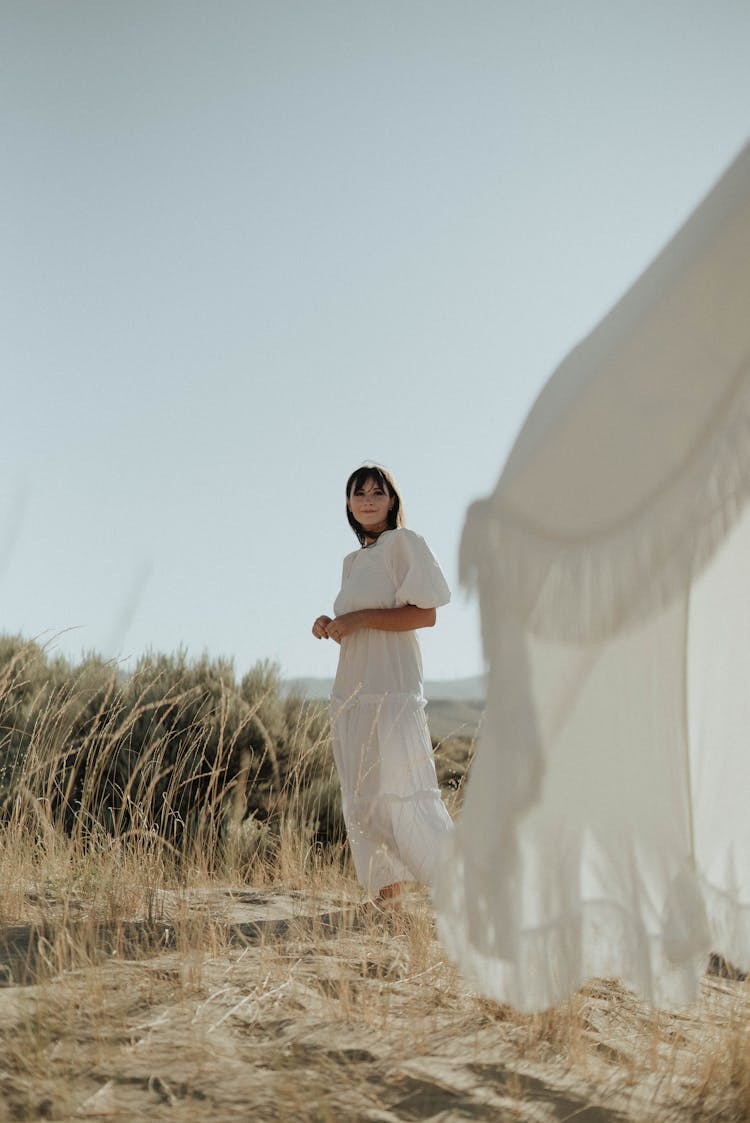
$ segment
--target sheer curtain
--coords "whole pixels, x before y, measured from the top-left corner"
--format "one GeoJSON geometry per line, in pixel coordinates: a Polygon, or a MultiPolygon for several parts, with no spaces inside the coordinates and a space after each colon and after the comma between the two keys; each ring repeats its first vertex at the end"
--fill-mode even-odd
{"type": "Polygon", "coordinates": [[[462,544],[463,579],[478,586],[489,680],[487,710],[461,819],[446,844],[434,894],[440,937],[479,991],[528,1011],[551,1007],[592,976],[619,976],[657,1006],[675,1006],[691,1000],[711,950],[750,967],[750,694],[750,145],[614,310],[553,374],[522,429],[494,493],[468,511],[462,544]]]}

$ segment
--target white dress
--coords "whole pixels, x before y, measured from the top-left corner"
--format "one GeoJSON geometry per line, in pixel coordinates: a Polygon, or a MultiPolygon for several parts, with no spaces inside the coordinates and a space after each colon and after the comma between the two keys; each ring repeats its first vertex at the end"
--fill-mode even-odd
{"type": "MultiPolygon", "coordinates": [[[[416,633],[362,629],[342,640],[337,673],[331,698],[331,715],[334,757],[342,789],[343,812],[358,880],[372,893],[389,884],[409,879],[432,885],[436,855],[443,836],[451,827],[451,820],[441,800],[425,714],[421,655],[416,633]]],[[[389,609],[409,604],[433,609],[450,601],[450,592],[441,571],[423,538],[408,529],[401,528],[383,532],[374,545],[356,550],[344,559],[342,585],[333,607],[336,615],[363,609],[389,609]]]]}

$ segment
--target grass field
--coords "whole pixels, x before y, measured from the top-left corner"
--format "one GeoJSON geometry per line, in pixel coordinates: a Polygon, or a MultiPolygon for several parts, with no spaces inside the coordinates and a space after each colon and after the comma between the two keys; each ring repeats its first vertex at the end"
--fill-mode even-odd
{"type": "MultiPolygon", "coordinates": [[[[415,886],[395,913],[369,909],[351,873],[336,825],[327,728],[319,713],[294,702],[286,713],[264,671],[232,723],[229,681],[196,711],[190,679],[168,685],[166,704],[147,694],[145,669],[131,708],[122,682],[92,696],[86,675],[59,676],[52,688],[21,648],[6,660],[1,709],[8,763],[0,850],[0,1120],[85,1119],[358,1121],[430,1120],[631,1121],[750,1120],[750,993],[745,983],[707,976],[695,1007],[679,1014],[654,1013],[613,980],[595,980],[560,1009],[531,1017],[486,1001],[471,991],[436,942],[429,898],[415,886]],[[183,756],[203,775],[202,805],[175,828],[186,778],[183,756]],[[151,705],[137,761],[126,733],[151,705]],[[210,741],[217,713],[226,741],[210,741]],[[190,721],[169,723],[165,715],[190,712],[190,721]],[[131,801],[127,814],[112,801],[131,801]],[[124,752],[129,767],[114,768],[124,752]]],[[[460,813],[461,781],[472,747],[454,739],[439,749],[439,768],[453,813],[460,813]]]]}

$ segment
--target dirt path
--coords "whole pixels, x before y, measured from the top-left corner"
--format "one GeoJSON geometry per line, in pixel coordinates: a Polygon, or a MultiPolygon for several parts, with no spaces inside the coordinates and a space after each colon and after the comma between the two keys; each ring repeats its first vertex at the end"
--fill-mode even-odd
{"type": "Polygon", "coordinates": [[[138,917],[120,934],[73,919],[57,928],[6,931],[5,969],[21,979],[0,989],[0,1119],[238,1120],[455,1123],[460,1120],[576,1121],[582,1123],[708,1118],[741,1119],[741,1102],[728,1099],[728,1049],[748,1014],[747,986],[725,980],[708,980],[699,1008],[682,1017],[653,1014],[617,985],[602,983],[577,996],[566,1010],[531,1018],[477,999],[447,961],[433,935],[431,911],[424,897],[414,896],[398,915],[367,915],[349,899],[291,891],[215,889],[160,895],[150,921],[138,917]]]}

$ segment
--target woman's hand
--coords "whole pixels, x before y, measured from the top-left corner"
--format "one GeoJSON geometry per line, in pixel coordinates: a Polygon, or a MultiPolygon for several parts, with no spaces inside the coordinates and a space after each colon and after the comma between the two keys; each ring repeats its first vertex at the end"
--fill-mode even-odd
{"type": "Polygon", "coordinates": [[[312,629],[312,633],[317,639],[329,638],[327,629],[332,621],[330,617],[326,615],[320,615],[314,622],[312,629]]]}
{"type": "Polygon", "coordinates": [[[364,614],[360,611],[352,611],[354,612],[345,613],[328,622],[326,633],[327,637],[332,639],[339,644],[343,638],[354,633],[364,626],[363,619],[364,614]]]}
{"type": "Polygon", "coordinates": [[[338,643],[344,638],[363,627],[363,613],[355,611],[343,614],[333,619],[326,615],[319,616],[314,622],[311,633],[318,639],[329,638],[338,643]]]}

